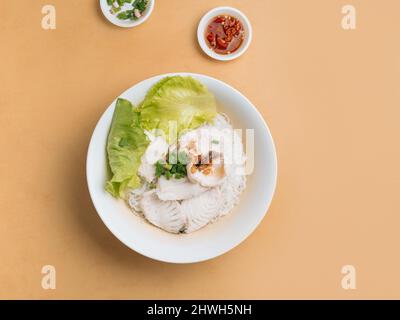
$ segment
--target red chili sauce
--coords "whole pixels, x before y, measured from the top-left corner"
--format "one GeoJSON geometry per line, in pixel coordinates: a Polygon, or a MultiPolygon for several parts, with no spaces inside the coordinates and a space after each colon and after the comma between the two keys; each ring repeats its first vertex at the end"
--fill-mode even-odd
{"type": "Polygon", "coordinates": [[[219,15],[211,20],[206,30],[205,36],[209,47],[214,51],[219,54],[223,54],[224,55],[232,53],[239,49],[243,42],[244,38],[244,32],[242,23],[234,17],[226,15],[219,15]]]}

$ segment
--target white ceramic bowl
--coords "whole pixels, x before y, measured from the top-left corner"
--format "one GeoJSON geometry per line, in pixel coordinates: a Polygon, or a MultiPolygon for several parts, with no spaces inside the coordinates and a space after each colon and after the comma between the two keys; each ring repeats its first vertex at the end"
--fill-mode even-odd
{"type": "Polygon", "coordinates": [[[204,15],[200,22],[198,26],[197,35],[199,44],[202,49],[206,54],[212,58],[222,61],[227,61],[235,59],[239,57],[245,53],[250,45],[252,38],[252,27],[250,22],[246,15],[237,9],[230,7],[218,7],[211,10],[204,15]],[[214,18],[219,15],[229,15],[234,17],[239,20],[242,24],[244,29],[244,41],[238,50],[230,54],[225,55],[219,54],[212,50],[208,45],[205,37],[205,33],[209,23],[214,18]]]}
{"type": "Polygon", "coordinates": [[[104,16],[105,16],[107,20],[111,22],[113,24],[120,27],[129,28],[137,26],[143,23],[149,18],[153,11],[155,3],[155,0],[149,0],[149,3],[146,9],[138,20],[133,21],[131,20],[121,20],[116,17],[116,15],[113,15],[110,11],[110,7],[107,3],[107,0],[100,0],[100,6],[104,16]]]}
{"type": "MultiPolygon", "coordinates": [[[[107,178],[106,141],[114,110],[116,100],[110,105],[100,119],[93,133],[90,143],[87,156],[87,182],[91,198],[98,213],[105,224],[118,239],[130,248],[148,257],[158,260],[174,263],[185,263],[198,262],[216,257],[232,249],[248,237],[262,220],[268,209],[274,193],[277,175],[277,163],[275,149],[272,137],[266,124],[260,114],[250,101],[238,91],[221,81],[204,75],[180,73],[185,76],[189,75],[201,81],[216,97],[219,106],[219,110],[225,113],[231,118],[234,128],[249,129],[254,129],[255,145],[253,173],[247,177],[247,188],[241,196],[240,202],[230,214],[203,228],[191,234],[171,234],[159,229],[133,214],[123,200],[116,200],[103,189],[107,178]]],[[[120,97],[128,99],[135,104],[140,103],[149,89],[158,81],[167,75],[160,75],[140,82],[123,93],[120,97]]]]}

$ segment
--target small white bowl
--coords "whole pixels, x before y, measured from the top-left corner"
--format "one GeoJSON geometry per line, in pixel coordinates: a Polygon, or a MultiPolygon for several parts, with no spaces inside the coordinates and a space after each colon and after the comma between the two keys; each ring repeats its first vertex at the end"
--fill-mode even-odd
{"type": "Polygon", "coordinates": [[[149,18],[152,13],[154,8],[155,0],[150,0],[146,9],[142,14],[142,18],[141,16],[138,20],[122,20],[118,19],[115,15],[110,12],[110,7],[107,3],[107,0],[100,0],[100,6],[104,16],[105,16],[108,21],[117,26],[125,28],[129,28],[137,26],[143,23],[149,18]]]}
{"type": "Polygon", "coordinates": [[[227,61],[235,59],[241,56],[248,48],[252,40],[252,27],[250,22],[246,15],[237,9],[230,7],[218,7],[211,10],[204,15],[200,22],[198,26],[197,35],[199,44],[203,51],[209,56],[217,60],[223,61],[227,61]],[[234,17],[239,20],[242,24],[244,29],[244,41],[237,51],[230,54],[223,55],[217,53],[211,49],[208,45],[206,41],[205,35],[206,29],[213,18],[220,15],[228,15],[234,17]]]}

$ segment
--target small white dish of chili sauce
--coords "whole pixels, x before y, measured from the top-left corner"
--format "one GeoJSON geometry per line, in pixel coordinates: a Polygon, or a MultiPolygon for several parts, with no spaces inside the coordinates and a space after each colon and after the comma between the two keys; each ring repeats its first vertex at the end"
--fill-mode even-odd
{"type": "Polygon", "coordinates": [[[214,9],[213,9],[204,15],[199,24],[197,33],[199,45],[207,55],[215,59],[223,61],[227,61],[235,59],[241,56],[248,48],[252,39],[252,28],[249,20],[242,12],[234,8],[228,7],[219,7],[214,9]]]}

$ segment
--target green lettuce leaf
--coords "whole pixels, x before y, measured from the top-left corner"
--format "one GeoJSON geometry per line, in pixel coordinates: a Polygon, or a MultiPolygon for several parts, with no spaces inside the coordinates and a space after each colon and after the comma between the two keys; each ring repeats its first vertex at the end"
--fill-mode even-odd
{"type": "Polygon", "coordinates": [[[171,77],[166,77],[162,79],[151,88],[147,93],[143,101],[140,106],[141,107],[146,103],[147,103],[156,95],[158,91],[165,83],[171,79],[171,77]]]}
{"type": "Polygon", "coordinates": [[[116,105],[109,134],[107,144],[107,153],[109,166],[112,173],[112,178],[106,182],[106,190],[115,197],[124,197],[124,191],[128,188],[136,188],[140,186],[140,178],[136,175],[141,162],[141,157],[144,153],[149,143],[148,139],[140,125],[140,115],[129,101],[122,99],[118,99],[116,105]]]}
{"type": "Polygon", "coordinates": [[[158,83],[149,91],[140,107],[140,117],[141,125],[145,130],[162,129],[168,139],[169,135],[169,121],[176,121],[178,135],[183,131],[189,129],[195,129],[206,122],[210,122],[216,115],[216,102],[213,94],[208,91],[207,87],[191,77],[174,76],[165,78],[158,83]]]}

